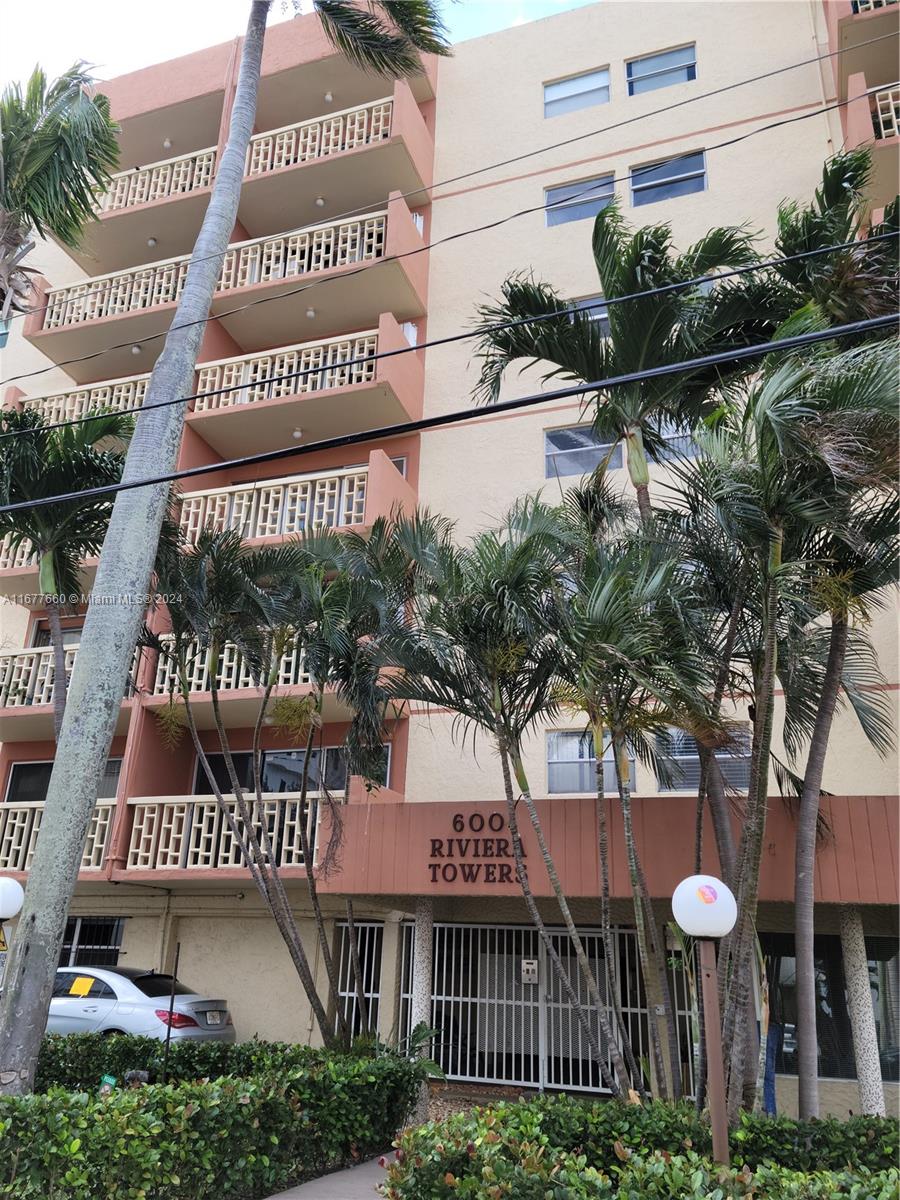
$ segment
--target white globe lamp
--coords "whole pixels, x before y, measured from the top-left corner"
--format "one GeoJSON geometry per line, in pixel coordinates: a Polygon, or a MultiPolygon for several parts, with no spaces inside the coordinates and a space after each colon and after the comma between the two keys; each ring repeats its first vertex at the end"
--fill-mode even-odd
{"type": "Polygon", "coordinates": [[[676,922],[687,935],[700,939],[721,938],[731,932],[736,921],[737,908],[734,896],[728,887],[718,878],[708,875],[694,875],[683,880],[676,888],[672,897],[672,909],[676,922]]]}
{"type": "Polygon", "coordinates": [[[9,877],[0,877],[0,922],[11,920],[17,916],[22,908],[24,900],[24,890],[18,881],[9,877]]]}

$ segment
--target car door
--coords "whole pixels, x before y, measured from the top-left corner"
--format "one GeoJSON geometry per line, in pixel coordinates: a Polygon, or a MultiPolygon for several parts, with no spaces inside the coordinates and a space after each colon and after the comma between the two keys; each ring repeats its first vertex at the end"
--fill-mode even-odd
{"type": "Polygon", "coordinates": [[[95,976],[89,969],[74,969],[58,971],[51,1000],[47,1029],[51,1033],[65,1034],[94,1032],[109,1018],[116,1004],[116,996],[109,984],[95,976]]]}

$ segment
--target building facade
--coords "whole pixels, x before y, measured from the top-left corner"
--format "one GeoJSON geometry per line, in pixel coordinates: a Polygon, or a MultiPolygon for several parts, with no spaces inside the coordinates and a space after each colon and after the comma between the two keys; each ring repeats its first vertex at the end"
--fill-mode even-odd
{"type": "MultiPolygon", "coordinates": [[[[886,204],[898,171],[897,5],[865,1],[646,3],[597,4],[460,44],[413,81],[388,84],[342,61],[309,16],[272,26],[266,37],[258,110],[238,216],[203,342],[178,465],[189,467],[468,407],[477,373],[469,342],[415,351],[414,346],[464,330],[510,272],[529,270],[575,300],[596,298],[589,219],[598,208],[575,194],[617,195],[629,224],[669,221],[681,247],[716,225],[749,224],[771,248],[778,202],[811,197],[825,159],[843,146],[874,146],[873,210],[886,204]],[[281,385],[268,377],[322,367],[322,374],[281,385]],[[367,354],[408,349],[409,353],[359,364],[367,354]]],[[[461,747],[447,713],[413,710],[391,724],[388,786],[371,795],[353,781],[341,797],[342,839],[332,868],[318,879],[348,1010],[357,1005],[348,965],[345,897],[354,899],[371,1021],[388,1038],[410,1025],[415,908],[427,897],[433,919],[432,1016],[448,1076],[464,1080],[600,1090],[586,1047],[532,930],[510,863],[499,765],[487,746],[461,747]]],[[[161,341],[176,304],[227,131],[240,39],[103,83],[120,128],[121,169],[79,254],[42,243],[32,258],[42,274],[36,311],[15,326],[2,359],[7,401],[68,420],[100,404],[138,409],[161,341]]],[[[65,962],[170,968],[180,942],[180,973],[195,989],[227,997],[239,1036],[313,1040],[313,1021],[279,934],[261,904],[187,742],[169,749],[156,718],[167,697],[166,666],[143,654],[122,709],[66,932],[65,962]]],[[[182,527],[190,540],[203,525],[234,526],[260,546],[317,526],[364,529],[380,515],[421,504],[455,519],[461,537],[489,525],[526,492],[554,494],[594,466],[601,453],[575,400],[508,414],[483,413],[464,424],[296,458],[270,468],[224,467],[181,496],[182,527]]],[[[823,1107],[842,1114],[857,1106],[839,938],[841,905],[859,908],[866,936],[886,1087],[895,1099],[898,1074],[897,757],[878,758],[846,711],[838,714],[830,746],[824,808],[833,835],[820,851],[817,870],[823,1107]]],[[[33,562],[0,549],[0,786],[0,871],[26,876],[52,760],[52,662],[33,562]]],[[[576,720],[537,731],[526,752],[549,842],[589,952],[602,976],[591,752],[576,720]]],[[[792,1111],[796,1052],[792,1042],[793,824],[773,781],[758,923],[785,1034],[778,1063],[779,1103],[792,1111]]],[[[661,928],[675,883],[692,871],[697,750],[688,738],[678,748],[682,787],[665,790],[640,762],[634,765],[636,829],[661,928]]],[[[297,749],[265,732],[265,799],[279,858],[324,994],[327,986],[308,915],[298,822],[307,820],[319,855],[334,833],[326,806],[299,813],[297,749]]],[[[612,825],[612,891],[623,1005],[638,1047],[645,1051],[648,999],[638,981],[622,830],[612,825]]],[[[225,666],[223,709],[235,751],[250,751],[256,692],[237,655],[225,666]]],[[[319,772],[341,780],[339,750],[348,714],[333,697],[326,704],[319,772]]],[[[894,604],[876,615],[873,632],[892,693],[898,682],[894,604]]],[[[207,749],[217,751],[207,676],[200,664],[192,690],[207,749]]],[[[687,1086],[691,1070],[690,1021],[682,975],[672,965],[687,1086]]],[[[302,662],[286,656],[279,689],[288,696],[307,693],[302,662]]],[[[531,873],[547,924],[560,924],[547,878],[531,873]]],[[[539,373],[529,370],[506,385],[509,397],[539,389],[539,373]]],[[[748,765],[738,752],[727,767],[739,789],[748,765]]],[[[83,617],[66,620],[72,662],[83,617]]]]}

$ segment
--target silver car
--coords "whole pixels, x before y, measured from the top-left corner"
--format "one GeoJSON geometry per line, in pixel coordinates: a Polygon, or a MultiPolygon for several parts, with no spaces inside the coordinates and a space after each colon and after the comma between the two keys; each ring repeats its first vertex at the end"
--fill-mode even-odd
{"type": "Polygon", "coordinates": [[[235,1031],[225,1000],[205,998],[178,981],[174,980],[174,1003],[169,1017],[173,980],[171,975],[135,968],[66,967],[58,969],[50,1005],[47,1032],[57,1034],[88,1033],[124,1033],[164,1039],[171,1023],[171,1038],[235,1042],[235,1031]]]}

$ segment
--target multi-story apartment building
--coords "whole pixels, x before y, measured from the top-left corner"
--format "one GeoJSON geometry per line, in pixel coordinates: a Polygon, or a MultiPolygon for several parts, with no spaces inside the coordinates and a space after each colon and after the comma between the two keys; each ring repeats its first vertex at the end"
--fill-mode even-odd
{"type": "MultiPolygon", "coordinates": [[[[602,180],[632,224],[669,221],[681,246],[716,225],[749,223],[771,247],[777,203],[811,196],[825,159],[843,145],[875,145],[874,208],[888,200],[897,165],[896,42],[870,40],[897,29],[898,6],[874,1],[647,3],[596,4],[464,43],[417,78],[390,86],[337,57],[309,15],[271,28],[267,36],[257,118],[239,212],[202,347],[180,458],[183,467],[466,407],[478,371],[467,342],[348,367],[347,360],[461,331],[511,271],[532,270],[575,300],[596,295],[589,220],[601,202],[539,208],[602,180]],[[314,386],[259,383],[270,375],[329,364],[314,386]],[[698,96],[804,60],[805,66],[704,99],[698,96]],[[529,214],[444,244],[445,237],[524,211],[529,214]],[[203,397],[237,382],[244,391],[203,397]],[[784,117],[804,118],[754,134],[784,117]]],[[[504,852],[501,774],[488,746],[460,748],[447,713],[411,711],[391,726],[389,784],[372,796],[351,785],[343,800],[343,845],[334,869],[319,881],[350,1008],[343,898],[354,897],[371,1012],[383,1036],[408,1022],[416,899],[429,898],[434,920],[433,1017],[449,1077],[530,1086],[598,1088],[566,1000],[549,974],[504,852]]],[[[32,256],[44,276],[35,313],[15,327],[4,355],[4,377],[44,371],[7,392],[6,401],[72,417],[99,403],[138,408],[160,341],[140,341],[169,324],[225,137],[240,47],[237,40],[104,83],[120,128],[121,166],[82,251],[72,257],[45,243],[32,256]]],[[[72,909],[66,961],[168,968],[181,943],[181,973],[196,988],[228,998],[239,1035],[310,1040],[314,1025],[276,928],[265,913],[186,743],[169,750],[154,718],[166,695],[165,669],[145,656],[123,706],[72,909]]],[[[469,423],[254,470],[224,468],[182,497],[182,523],[188,534],[210,521],[238,526],[254,542],[278,539],[317,525],[362,528],[397,505],[424,504],[457,520],[461,537],[489,524],[524,493],[565,487],[601,455],[575,400],[508,415],[481,413],[469,423]]],[[[858,1105],[841,970],[838,906],[850,903],[863,911],[886,1079],[898,1079],[897,758],[879,759],[844,712],[832,736],[823,806],[833,835],[821,848],[817,873],[823,1104],[840,1113],[858,1105]]],[[[1,560],[0,747],[0,871],[27,874],[53,754],[50,656],[42,610],[17,601],[38,591],[34,565],[7,552],[1,560]]],[[[600,960],[593,763],[576,720],[537,731],[527,752],[552,850],[593,959],[600,960]]],[[[793,820],[773,784],[758,918],[785,1037],[778,1064],[780,1104],[793,1106],[792,971],[793,820]]],[[[634,768],[636,829],[661,926],[674,885],[692,870],[697,748],[682,744],[683,786],[667,792],[640,762],[634,768]]],[[[269,730],[264,747],[278,857],[314,955],[296,824],[306,818],[321,846],[329,822],[297,810],[297,752],[269,730]]],[[[640,1044],[649,1002],[637,981],[622,830],[613,826],[612,890],[625,1010],[640,1044]]],[[[234,748],[248,750],[255,691],[235,658],[222,701],[234,748]]],[[[892,610],[877,615],[875,634],[892,691],[898,680],[892,610]]],[[[216,751],[207,680],[200,670],[193,690],[208,749],[216,751]]],[[[339,746],[347,713],[329,700],[322,744],[339,746]]],[[[535,869],[531,879],[548,923],[559,924],[547,880],[535,869]]],[[[303,663],[285,660],[281,690],[304,694],[303,663]]],[[[677,989],[687,1065],[690,1039],[683,987],[677,989]]],[[[532,370],[508,385],[522,394],[540,385],[532,370]]],[[[737,755],[729,767],[739,787],[747,764],[737,755]]],[[[67,620],[74,660],[81,618],[67,620]]]]}

